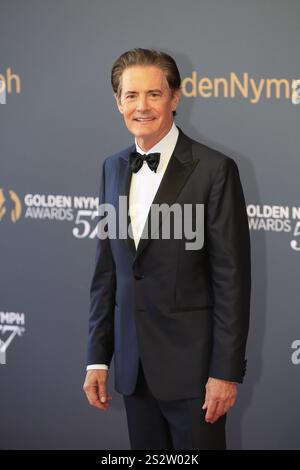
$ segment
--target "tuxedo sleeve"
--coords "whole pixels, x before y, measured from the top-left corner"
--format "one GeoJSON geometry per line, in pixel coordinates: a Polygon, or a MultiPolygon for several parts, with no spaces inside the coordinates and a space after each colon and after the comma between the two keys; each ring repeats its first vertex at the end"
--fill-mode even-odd
{"type": "MultiPolygon", "coordinates": [[[[112,255],[109,238],[99,237],[98,235],[97,240],[95,267],[90,288],[90,307],[89,330],[87,361],[87,365],[96,364],[105,364],[109,366],[114,352],[114,315],[116,282],[115,265],[112,255]]],[[[102,167],[102,176],[100,188],[99,204],[105,203],[105,161],[102,167]]],[[[99,216],[96,222],[100,222],[99,216]]]]}
{"type": "Polygon", "coordinates": [[[206,232],[214,300],[213,321],[213,343],[209,375],[216,378],[238,382],[243,382],[246,368],[245,354],[249,323],[251,280],[250,244],[248,221],[244,196],[237,166],[231,158],[226,157],[219,165],[211,187],[208,205],[206,223],[206,232]]]}

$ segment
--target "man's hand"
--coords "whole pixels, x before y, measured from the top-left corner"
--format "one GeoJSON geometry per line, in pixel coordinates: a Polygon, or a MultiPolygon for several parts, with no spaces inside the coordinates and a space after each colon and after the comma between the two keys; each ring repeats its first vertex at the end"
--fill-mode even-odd
{"type": "Polygon", "coordinates": [[[237,394],[237,384],[234,382],[213,378],[210,377],[207,382],[206,387],[206,391],[205,402],[202,408],[207,410],[205,417],[206,422],[213,423],[215,422],[231,408],[234,404],[236,400],[237,394]]]}
{"type": "Polygon", "coordinates": [[[87,372],[83,388],[85,392],[90,405],[105,411],[108,409],[110,404],[109,401],[112,400],[112,396],[108,395],[107,390],[108,370],[100,369],[95,369],[87,371],[87,372]]]}

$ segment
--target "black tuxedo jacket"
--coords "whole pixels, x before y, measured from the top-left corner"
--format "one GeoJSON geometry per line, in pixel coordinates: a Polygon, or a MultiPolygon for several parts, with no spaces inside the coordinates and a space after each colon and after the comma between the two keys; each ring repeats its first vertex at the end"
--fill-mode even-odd
{"type": "MultiPolygon", "coordinates": [[[[115,380],[115,390],[128,396],[134,392],[140,358],[150,390],[157,399],[172,400],[203,396],[203,388],[209,376],[233,381],[242,382],[245,371],[245,351],[249,320],[250,288],[251,281],[249,232],[245,203],[237,166],[232,159],[191,139],[179,129],[178,141],[152,204],[204,204],[204,244],[201,250],[186,250],[186,237],[165,239],[161,237],[141,239],[136,250],[132,238],[110,237],[97,240],[96,264],[90,290],[91,298],[88,351],[88,364],[103,363],[110,365],[114,354],[115,380]]],[[[109,203],[115,207],[118,215],[120,209],[119,196],[129,196],[131,173],[128,154],[136,147],[132,146],[106,159],[103,164],[100,197],[100,203],[109,203]]],[[[160,219],[158,227],[151,227],[151,233],[161,231],[164,221],[160,219]]]]}

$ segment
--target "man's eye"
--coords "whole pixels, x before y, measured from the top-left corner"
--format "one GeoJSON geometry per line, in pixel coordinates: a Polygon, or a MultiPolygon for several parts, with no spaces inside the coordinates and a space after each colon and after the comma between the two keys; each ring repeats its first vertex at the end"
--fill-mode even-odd
{"type": "Polygon", "coordinates": [[[151,93],[151,96],[154,97],[159,97],[160,96],[159,93],[151,93]]]}

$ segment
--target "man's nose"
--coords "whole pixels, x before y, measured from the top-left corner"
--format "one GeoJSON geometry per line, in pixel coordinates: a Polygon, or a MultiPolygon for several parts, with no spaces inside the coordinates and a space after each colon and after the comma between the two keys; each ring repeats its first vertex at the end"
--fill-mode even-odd
{"type": "Polygon", "coordinates": [[[137,102],[137,110],[140,111],[144,111],[148,109],[148,101],[146,96],[139,96],[137,102]]]}

